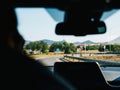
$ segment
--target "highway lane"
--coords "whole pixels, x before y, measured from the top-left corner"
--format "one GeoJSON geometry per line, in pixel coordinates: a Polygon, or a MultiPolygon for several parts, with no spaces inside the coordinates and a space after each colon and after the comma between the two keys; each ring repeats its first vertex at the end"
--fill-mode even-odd
{"type": "Polygon", "coordinates": [[[61,56],[53,57],[55,56],[52,57],[47,57],[37,58],[36,60],[40,61],[42,63],[46,66],[54,66],[54,63],[57,62],[63,62],[59,59],[63,57],[61,56]]]}

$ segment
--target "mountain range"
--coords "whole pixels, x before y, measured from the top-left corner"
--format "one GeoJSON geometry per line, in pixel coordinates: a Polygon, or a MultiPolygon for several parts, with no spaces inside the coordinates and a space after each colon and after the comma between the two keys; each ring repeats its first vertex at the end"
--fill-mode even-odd
{"type": "Polygon", "coordinates": [[[115,39],[110,41],[110,42],[107,43],[110,44],[120,44],[120,36],[116,38],[115,39]]]}
{"type": "MultiPolygon", "coordinates": [[[[110,44],[120,44],[120,36],[116,38],[115,39],[108,42],[103,42],[101,43],[110,44]]],[[[95,42],[88,40],[81,42],[74,42],[72,43],[77,45],[78,44],[98,44],[98,42],[95,42]]],[[[63,43],[64,41],[65,40],[60,41],[56,41],[47,39],[42,39],[44,40],[38,40],[41,41],[45,42],[49,45],[53,44],[54,42],[63,43]]],[[[27,43],[31,42],[29,41],[25,42],[27,43]]]]}

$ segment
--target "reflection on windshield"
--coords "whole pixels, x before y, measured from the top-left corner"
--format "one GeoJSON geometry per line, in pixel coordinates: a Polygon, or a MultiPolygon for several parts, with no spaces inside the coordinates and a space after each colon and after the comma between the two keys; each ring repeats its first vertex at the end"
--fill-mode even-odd
{"type": "MultiPolygon", "coordinates": [[[[24,48],[25,54],[29,54],[28,55],[37,59],[40,58],[45,58],[50,57],[55,59],[53,60],[60,61],[64,60],[67,61],[78,62],[88,60],[97,60],[106,61],[100,63],[104,64],[102,63],[107,64],[118,65],[120,62],[120,33],[119,29],[120,23],[119,24],[120,18],[117,17],[120,16],[120,11],[113,11],[111,15],[105,19],[104,20],[107,26],[107,31],[105,34],[99,35],[92,35],[76,37],[74,36],[58,36],[56,35],[54,30],[57,23],[63,21],[63,18],[62,18],[57,19],[57,21],[50,15],[51,11],[49,9],[45,10],[44,8],[16,8],[16,12],[18,19],[18,24],[19,22],[18,29],[19,31],[26,41],[24,48]],[[61,57],[61,59],[57,58],[60,57],[61,57]]],[[[58,11],[54,10],[53,10],[52,12],[54,12],[51,14],[59,12],[58,11]]],[[[53,59],[52,58],[50,64],[52,65],[51,62],[55,62],[56,61],[52,61],[53,59]]],[[[62,17],[64,16],[62,14],[62,16],[60,15],[62,17]]],[[[61,13],[64,14],[63,12],[61,13]]]]}

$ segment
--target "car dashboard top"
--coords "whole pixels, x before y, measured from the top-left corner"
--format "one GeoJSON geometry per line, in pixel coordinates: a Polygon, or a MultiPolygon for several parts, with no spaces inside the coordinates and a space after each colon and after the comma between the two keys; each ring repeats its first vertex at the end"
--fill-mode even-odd
{"type": "Polygon", "coordinates": [[[85,85],[91,85],[89,86],[87,87],[89,88],[96,88],[100,87],[99,88],[103,87],[103,89],[105,85],[105,88],[107,84],[109,86],[114,89],[109,89],[111,90],[118,89],[116,90],[120,89],[120,67],[98,67],[100,66],[95,63],[97,62],[79,62],[81,63],[77,62],[78,63],[72,62],[57,62],[53,65],[55,66],[47,66],[47,67],[52,73],[56,73],[62,76],[67,80],[70,80],[71,83],[71,80],[74,85],[75,83],[75,86],[79,88],[79,85],[81,89],[82,88],[81,85],[83,86],[83,89],[85,85]],[[98,83],[102,83],[101,86],[97,85],[98,83]],[[91,83],[93,84],[90,84],[91,83]],[[91,87],[92,86],[94,87],[91,87]]]}

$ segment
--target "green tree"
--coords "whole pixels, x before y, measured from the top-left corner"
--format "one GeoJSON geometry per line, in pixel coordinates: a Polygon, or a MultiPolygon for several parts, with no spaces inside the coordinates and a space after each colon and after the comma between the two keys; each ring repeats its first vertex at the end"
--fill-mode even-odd
{"type": "Polygon", "coordinates": [[[108,44],[107,46],[106,44],[106,49],[109,51],[113,52],[117,52],[118,53],[119,52],[120,54],[120,45],[114,44],[108,44]]]}
{"type": "Polygon", "coordinates": [[[116,53],[120,53],[120,45],[114,44],[116,45],[112,45],[112,51],[116,53]]]}
{"type": "Polygon", "coordinates": [[[102,52],[104,51],[104,46],[100,45],[98,49],[101,53],[102,52]]]}
{"type": "Polygon", "coordinates": [[[99,46],[95,45],[88,45],[87,47],[86,45],[86,50],[98,50],[99,46]]]}
{"type": "Polygon", "coordinates": [[[46,53],[46,52],[48,49],[48,44],[42,41],[34,41],[36,42],[32,42],[26,45],[25,48],[26,49],[39,50],[40,50],[44,53],[46,53]]]}
{"type": "Polygon", "coordinates": [[[51,45],[49,49],[50,52],[55,52],[57,48],[61,49],[59,50],[62,51],[66,54],[68,54],[76,52],[76,48],[77,49],[74,45],[75,44],[70,43],[70,44],[65,41],[62,43],[60,43],[56,42],[51,45]]]}
{"type": "Polygon", "coordinates": [[[51,52],[55,52],[56,48],[58,48],[59,43],[55,42],[50,46],[49,51],[51,52]]]}
{"type": "Polygon", "coordinates": [[[64,42],[63,45],[64,53],[67,54],[71,54],[76,52],[77,47],[75,46],[73,45],[75,44],[70,43],[70,44],[66,42],[64,42]]]}

